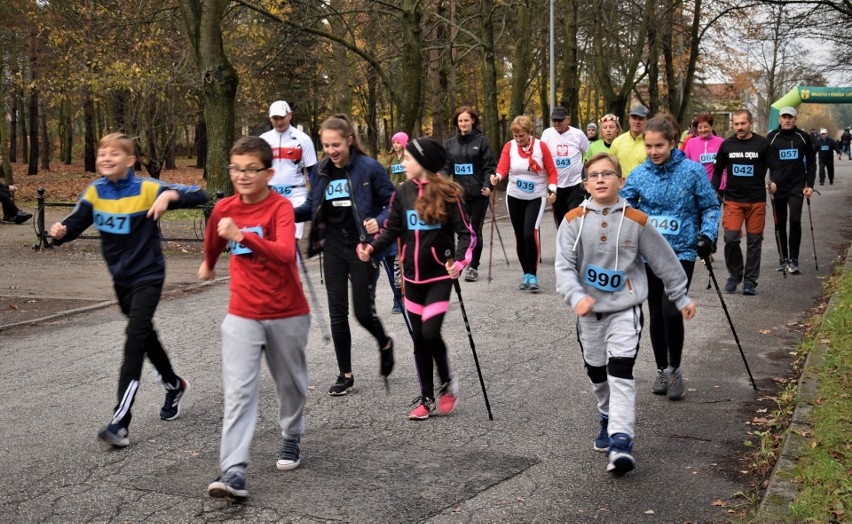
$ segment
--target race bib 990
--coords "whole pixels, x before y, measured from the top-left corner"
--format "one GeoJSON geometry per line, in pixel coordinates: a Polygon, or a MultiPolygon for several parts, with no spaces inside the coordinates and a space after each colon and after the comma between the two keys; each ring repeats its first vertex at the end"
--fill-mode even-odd
{"type": "Polygon", "coordinates": [[[95,228],[102,232],[125,235],[130,233],[130,222],[131,216],[128,214],[117,214],[95,211],[93,214],[95,228]]]}
{"type": "MultiPolygon", "coordinates": [[[[229,245],[232,255],[240,255],[252,253],[251,249],[239,243],[233,241],[229,241],[229,245]]],[[[241,230],[244,234],[247,233],[254,233],[263,239],[263,229],[259,226],[254,226],[256,227],[241,228],[241,230]]]]}
{"type": "Polygon", "coordinates": [[[533,193],[535,189],[535,182],[520,179],[516,181],[516,187],[521,191],[528,193],[533,193]]]}
{"type": "Polygon", "coordinates": [[[662,235],[678,235],[680,231],[680,222],[678,218],[670,216],[660,215],[649,216],[648,220],[662,235]]]}
{"type": "Polygon", "coordinates": [[[407,225],[409,230],[436,230],[442,228],[441,224],[428,224],[423,221],[419,216],[416,210],[407,210],[406,215],[407,225]]]}
{"type": "Polygon", "coordinates": [[[454,164],[454,175],[459,175],[464,176],[469,175],[473,175],[473,164],[469,163],[464,164],[454,164]]]}
{"type": "Polygon", "coordinates": [[[587,264],[584,283],[602,291],[609,292],[615,292],[621,290],[624,284],[625,279],[623,270],[609,270],[598,267],[592,264],[587,264]]]}
{"type": "Polygon", "coordinates": [[[732,174],[735,176],[754,176],[754,165],[732,164],[732,174]]]}

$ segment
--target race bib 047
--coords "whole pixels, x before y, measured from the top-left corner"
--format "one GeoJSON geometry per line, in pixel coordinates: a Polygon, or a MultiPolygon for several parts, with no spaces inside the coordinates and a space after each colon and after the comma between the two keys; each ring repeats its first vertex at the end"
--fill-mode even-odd
{"type": "Polygon", "coordinates": [[[131,216],[128,214],[116,214],[97,211],[93,212],[94,224],[99,231],[114,234],[126,235],[130,233],[130,224],[131,216]]]}

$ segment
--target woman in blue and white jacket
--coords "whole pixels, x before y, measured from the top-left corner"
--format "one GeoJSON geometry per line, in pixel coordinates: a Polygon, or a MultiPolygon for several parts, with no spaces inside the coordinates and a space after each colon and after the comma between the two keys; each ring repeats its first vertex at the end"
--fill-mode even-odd
{"type": "MultiPolygon", "coordinates": [[[[658,115],[647,123],[644,135],[647,160],[631,172],[621,193],[631,206],[649,215],[649,220],[664,236],[675,252],[690,282],[696,258],[708,258],[717,236],[720,208],[716,195],[701,164],[688,159],[677,147],[679,131],[672,117],[658,115]]],[[[663,282],[646,266],[649,290],[648,295],[651,340],[659,375],[651,390],[654,394],[667,394],[669,399],[678,400],[685,395],[681,365],[684,337],[683,319],[677,308],[665,296],[663,282]]]]}

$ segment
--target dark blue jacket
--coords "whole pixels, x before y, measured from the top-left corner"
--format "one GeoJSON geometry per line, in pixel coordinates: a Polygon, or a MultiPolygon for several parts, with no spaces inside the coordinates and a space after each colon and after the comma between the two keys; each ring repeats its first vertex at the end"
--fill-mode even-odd
{"type": "MultiPolygon", "coordinates": [[[[363,232],[367,241],[373,238],[364,231],[362,221],[374,218],[380,226],[387,217],[389,211],[388,207],[395,189],[385,168],[374,159],[363,154],[352,148],[350,152],[350,163],[342,169],[348,174],[351,185],[350,192],[353,205],[353,218],[359,230],[363,232]]],[[[295,209],[296,222],[312,221],[316,224],[323,224],[322,205],[325,199],[325,193],[331,179],[329,173],[332,164],[327,156],[318,163],[317,175],[305,202],[295,209]]]]}

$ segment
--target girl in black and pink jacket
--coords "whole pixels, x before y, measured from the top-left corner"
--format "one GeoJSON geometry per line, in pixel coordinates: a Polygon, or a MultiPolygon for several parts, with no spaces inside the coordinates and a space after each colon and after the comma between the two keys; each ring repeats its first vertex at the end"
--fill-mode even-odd
{"type": "Polygon", "coordinates": [[[447,348],[441,336],[441,327],[448,308],[452,282],[471,260],[477,240],[463,208],[463,192],[457,184],[435,173],[446,164],[447,152],[439,142],[428,136],[411,140],[406,147],[403,162],[408,180],[399,187],[391,202],[389,215],[380,234],[369,243],[358,246],[358,256],[366,262],[373,253],[381,253],[399,237],[402,241],[400,259],[403,266],[405,305],[413,330],[415,359],[420,385],[420,394],[408,418],[415,420],[427,419],[436,408],[433,378],[433,360],[437,367],[441,384],[438,391],[437,414],[449,414],[455,407],[458,395],[458,386],[450,371],[447,348]],[[458,239],[458,244],[454,243],[454,234],[458,239]]]}

